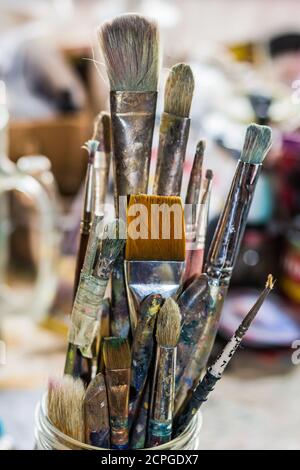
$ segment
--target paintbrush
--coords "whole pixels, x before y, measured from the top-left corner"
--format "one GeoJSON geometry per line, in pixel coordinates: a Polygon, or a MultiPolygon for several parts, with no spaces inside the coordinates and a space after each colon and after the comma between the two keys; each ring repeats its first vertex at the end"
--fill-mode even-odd
{"type": "Polygon", "coordinates": [[[175,415],[182,404],[193,383],[193,378],[190,377],[190,369],[189,365],[197,349],[198,343],[207,321],[209,300],[210,300],[210,290],[207,275],[203,273],[190,284],[179,297],[177,301],[182,317],[182,324],[179,342],[177,348],[176,383],[175,415]]]}
{"type": "Polygon", "coordinates": [[[79,379],[75,379],[69,376],[58,379],[50,379],[48,384],[47,405],[47,415],[51,423],[60,431],[66,435],[80,442],[84,442],[84,426],[83,403],[85,392],[83,382],[79,379]]]}
{"type": "Polygon", "coordinates": [[[271,145],[271,128],[252,124],[247,127],[244,145],[223,211],[219,219],[217,227],[209,249],[205,271],[208,275],[209,280],[211,300],[209,308],[209,316],[197,349],[191,369],[194,379],[194,383],[198,383],[201,376],[201,372],[205,367],[213,345],[224,300],[227,293],[233,269],[245,228],[257,181],[262,167],[262,163],[271,145]]]}
{"type": "Polygon", "coordinates": [[[93,168],[95,157],[99,144],[98,140],[89,140],[83,147],[88,151],[88,161],[84,192],[84,200],[82,216],[80,227],[80,235],[79,244],[76,263],[74,284],[73,293],[73,299],[75,298],[79,282],[81,270],[83,265],[84,259],[86,252],[88,241],[92,220],[93,212],[94,207],[93,207],[95,187],[94,174],[94,170],[93,168]]]}
{"type": "Polygon", "coordinates": [[[181,317],[178,305],[172,298],[167,298],[158,315],[156,333],[157,346],[155,366],[151,397],[150,414],[147,443],[149,447],[161,445],[171,440],[175,390],[176,347],[179,339],[181,322],[181,317]]]}
{"type": "Polygon", "coordinates": [[[146,444],[147,433],[149,417],[150,397],[150,381],[152,373],[152,363],[148,374],[148,378],[143,391],[139,407],[138,407],[135,419],[131,427],[130,438],[130,449],[141,449],[145,448],[146,444]]]}
{"type": "Polygon", "coordinates": [[[110,326],[111,308],[111,303],[109,298],[105,298],[101,303],[99,313],[100,321],[100,325],[99,332],[97,340],[97,374],[104,371],[103,359],[101,350],[104,336],[105,337],[111,336],[110,326]]]}
{"type": "Polygon", "coordinates": [[[111,313],[111,334],[114,336],[127,337],[131,337],[131,330],[129,308],[127,294],[126,289],[126,285],[124,269],[124,252],[117,259],[112,272],[111,283],[111,302],[112,306],[111,313]]]}
{"type": "Polygon", "coordinates": [[[196,277],[201,274],[203,267],[205,244],[208,221],[208,217],[210,197],[213,174],[212,170],[208,169],[206,172],[203,186],[203,193],[201,197],[195,225],[193,224],[189,234],[189,241],[187,245],[186,266],[184,280],[186,285],[196,277]]]}
{"type": "Polygon", "coordinates": [[[135,417],[138,408],[141,402],[142,395],[144,390],[153,356],[154,336],[154,329],[157,315],[163,302],[162,296],[158,294],[152,294],[144,299],[141,304],[139,315],[133,341],[132,348],[131,386],[130,391],[129,414],[130,425],[135,417]]]}
{"type": "Polygon", "coordinates": [[[128,410],[129,400],[130,378],[131,355],[128,340],[123,338],[110,337],[104,339],[103,348],[103,354],[105,370],[109,408],[111,435],[111,448],[121,450],[128,449],[129,436],[128,423],[128,410]]]}
{"type": "Polygon", "coordinates": [[[162,113],[159,134],[158,157],[154,182],[153,193],[158,195],[173,196],[179,196],[181,191],[181,187],[183,171],[183,167],[188,139],[190,124],[189,114],[194,90],[194,79],[192,71],[188,65],[182,63],[173,66],[166,82],[164,102],[164,112],[162,113]]]}
{"type": "Polygon", "coordinates": [[[100,372],[89,384],[86,390],[84,400],[84,417],[85,439],[85,443],[102,448],[110,448],[110,433],[109,418],[106,387],[104,377],[100,372]]]}
{"type": "Polygon", "coordinates": [[[74,346],[79,349],[82,355],[87,358],[93,358],[92,347],[99,328],[99,310],[100,304],[104,297],[110,274],[115,261],[124,246],[124,238],[117,237],[116,228],[116,221],[106,225],[102,233],[101,228],[101,216],[95,216],[91,232],[90,237],[78,288],[72,311],[71,322],[68,339],[69,343],[74,347],[69,347],[66,360],[65,370],[65,374],[76,376],[78,372],[75,368],[75,361],[74,346]]]}
{"type": "MultiPolygon", "coordinates": [[[[156,24],[137,14],[125,14],[103,24],[99,31],[99,40],[105,63],[110,85],[110,101],[112,124],[113,154],[116,191],[117,197],[147,192],[152,141],[155,118],[159,61],[159,47],[158,32],[156,24]]],[[[119,201],[117,201],[116,210],[119,216],[119,201]]]]}
{"type": "Polygon", "coordinates": [[[204,140],[200,140],[197,145],[189,180],[188,185],[185,201],[185,213],[186,237],[188,242],[191,238],[193,242],[193,238],[189,234],[194,234],[197,217],[198,206],[200,198],[200,194],[202,178],[202,169],[204,153],[206,144],[204,140]]]}
{"type": "MultiPolygon", "coordinates": [[[[130,198],[127,213],[127,240],[125,254],[125,268],[127,284],[137,306],[148,295],[152,293],[160,294],[165,298],[169,297],[176,293],[181,283],[185,262],[185,236],[183,211],[180,197],[133,195],[130,198]]],[[[135,329],[137,318],[131,311],[133,329],[135,329]]]]}
{"type": "Polygon", "coordinates": [[[206,401],[209,394],[213,389],[218,380],[220,380],[224,371],[238,348],[242,340],[266,298],[274,287],[274,281],[272,275],[269,275],[266,283],[265,288],[234,334],[217,359],[207,371],[202,381],[198,385],[190,397],[186,401],[185,405],[175,419],[174,430],[175,428],[175,437],[182,433],[193,417],[197,412],[203,403],[206,401]]]}
{"type": "MultiPolygon", "coordinates": [[[[92,371],[92,363],[86,358],[84,358],[79,349],[75,344],[69,342],[68,345],[64,373],[68,375],[72,375],[74,377],[80,377],[86,383],[88,383],[90,379],[92,371]]],[[[102,224],[102,216],[95,215],[93,219],[84,260],[82,268],[82,271],[88,275],[91,274],[93,266],[95,261],[99,240],[102,224]]]]}
{"type": "Polygon", "coordinates": [[[94,213],[104,216],[104,211],[106,196],[108,191],[109,175],[111,155],[111,122],[109,113],[102,111],[104,112],[99,113],[94,122],[94,128],[93,139],[97,140],[99,143],[98,149],[95,155],[94,164],[94,183],[95,187],[94,194],[94,213]]]}
{"type": "MultiPolygon", "coordinates": [[[[126,14],[118,17],[111,21],[104,24],[99,31],[99,39],[107,70],[110,86],[110,102],[112,121],[113,152],[116,214],[122,217],[122,211],[126,206],[126,195],[147,192],[152,142],[155,119],[159,62],[159,47],[158,32],[156,24],[136,14],[126,14]]],[[[119,336],[128,336],[130,331],[129,310],[126,288],[123,259],[120,258],[113,271],[112,280],[112,309],[113,315],[111,328],[114,335],[119,336]]]]}

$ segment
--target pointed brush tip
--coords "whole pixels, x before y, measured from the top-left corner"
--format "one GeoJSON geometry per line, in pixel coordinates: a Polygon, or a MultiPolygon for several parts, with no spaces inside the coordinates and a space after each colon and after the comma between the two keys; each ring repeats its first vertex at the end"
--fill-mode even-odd
{"type": "Polygon", "coordinates": [[[266,282],[265,287],[271,290],[273,289],[276,282],[276,279],[274,279],[272,274],[269,274],[266,282]]]}
{"type": "Polygon", "coordinates": [[[213,171],[211,169],[207,169],[206,172],[205,177],[207,178],[205,179],[212,180],[213,178],[213,171]]]}
{"type": "Polygon", "coordinates": [[[197,144],[196,150],[196,154],[199,155],[203,156],[204,153],[206,148],[206,141],[203,139],[201,139],[197,144]]]}

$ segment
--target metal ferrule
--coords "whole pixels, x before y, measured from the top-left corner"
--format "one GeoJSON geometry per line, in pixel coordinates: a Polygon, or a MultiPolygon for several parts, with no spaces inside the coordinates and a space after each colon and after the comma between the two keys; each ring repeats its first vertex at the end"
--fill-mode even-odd
{"type": "Polygon", "coordinates": [[[94,192],[94,174],[93,165],[90,163],[88,163],[86,178],[85,183],[84,200],[82,217],[81,224],[81,234],[89,234],[91,224],[93,208],[94,192]]]}
{"type": "Polygon", "coordinates": [[[127,448],[129,439],[128,432],[128,407],[129,399],[130,377],[130,369],[110,370],[106,369],[106,380],[110,419],[111,433],[111,442],[112,448],[119,449],[127,448]]]}
{"type": "Polygon", "coordinates": [[[219,220],[212,243],[209,250],[207,265],[205,270],[210,277],[214,279],[218,279],[221,284],[229,284],[236,257],[238,253],[239,247],[245,228],[248,214],[261,168],[261,164],[249,164],[239,160],[235,174],[227,200],[222,214],[219,220]]]}
{"type": "Polygon", "coordinates": [[[179,196],[181,191],[181,187],[183,171],[183,165],[185,157],[190,125],[190,118],[185,118],[163,112],[161,119],[159,137],[158,159],[153,191],[154,194],[169,196],[179,196]]]}
{"type": "Polygon", "coordinates": [[[157,92],[141,92],[111,91],[110,96],[114,166],[114,172],[117,196],[125,196],[130,194],[147,193],[152,142],[155,119],[157,92]]]}
{"type": "Polygon", "coordinates": [[[153,446],[167,442],[171,439],[172,429],[172,423],[174,406],[175,386],[175,377],[176,355],[177,348],[169,348],[158,346],[155,367],[152,392],[150,411],[149,434],[149,446],[153,446]]]}
{"type": "Polygon", "coordinates": [[[185,262],[177,261],[125,261],[125,269],[127,282],[130,290],[138,306],[147,295],[149,295],[153,293],[160,294],[165,298],[169,297],[176,293],[181,283],[184,271],[185,262]]]}
{"type": "Polygon", "coordinates": [[[111,153],[106,152],[102,151],[98,151],[95,153],[94,166],[94,212],[97,214],[104,214],[104,209],[105,201],[108,189],[109,173],[111,153]]]}

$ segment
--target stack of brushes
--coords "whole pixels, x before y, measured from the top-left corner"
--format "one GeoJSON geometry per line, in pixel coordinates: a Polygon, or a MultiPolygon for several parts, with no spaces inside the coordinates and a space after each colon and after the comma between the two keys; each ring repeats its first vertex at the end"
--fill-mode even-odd
{"type": "Polygon", "coordinates": [[[226,296],[260,170],[271,143],[271,128],[252,124],[247,128],[244,145],[226,202],[205,261],[204,254],[209,205],[213,174],[211,170],[202,171],[205,141],[201,140],[197,145],[183,210],[181,195],[182,177],[190,124],[190,111],[194,87],[193,73],[188,65],[181,63],[172,67],[165,88],[164,110],[160,121],[157,166],[152,194],[147,192],[156,108],[158,75],[160,62],[158,30],[154,23],[136,14],[127,14],[104,24],[99,30],[99,40],[110,84],[110,114],[102,113],[97,117],[93,136],[85,145],[88,155],[86,186],[74,288],[74,296],[64,377],[49,382],[47,400],[49,420],[61,431],[72,438],[99,448],[120,449],[154,447],[167,443],[187,429],[196,413],[219,379],[274,284],[272,276],[268,276],[264,290],[216,362],[206,372],[206,365],[212,349],[224,300],[226,296]],[[111,159],[113,164],[116,219],[107,224],[104,209],[111,159]]]}

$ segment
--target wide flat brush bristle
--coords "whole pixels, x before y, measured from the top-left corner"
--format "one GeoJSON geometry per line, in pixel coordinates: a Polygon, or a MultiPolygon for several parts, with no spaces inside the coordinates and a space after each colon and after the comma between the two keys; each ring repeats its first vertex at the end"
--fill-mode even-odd
{"type": "Polygon", "coordinates": [[[127,213],[127,225],[126,260],[132,260],[139,261],[143,260],[154,261],[184,261],[185,257],[185,238],[184,219],[181,198],[176,196],[132,195],[129,201],[127,213]]]}
{"type": "Polygon", "coordinates": [[[176,302],[170,297],[166,299],[158,315],[156,331],[156,336],[157,342],[160,346],[165,347],[175,347],[179,340],[181,325],[181,317],[180,310],[176,302]]]}
{"type": "Polygon", "coordinates": [[[153,22],[143,17],[136,14],[125,14],[117,17],[111,21],[104,23],[99,30],[99,39],[105,62],[110,83],[111,90],[118,91],[153,92],[157,90],[158,73],[159,63],[159,42],[157,25],[153,22]]]}
{"type": "Polygon", "coordinates": [[[271,145],[272,132],[270,127],[254,124],[248,126],[246,133],[244,145],[241,156],[241,160],[246,163],[258,164],[262,163],[271,145]]]}
{"type": "Polygon", "coordinates": [[[127,339],[120,337],[110,337],[104,338],[103,345],[103,356],[105,367],[110,370],[125,369],[130,368],[131,364],[131,354],[129,344],[127,339]]]}
{"type": "Polygon", "coordinates": [[[192,71],[189,65],[182,63],[173,66],[167,79],[165,89],[165,96],[164,111],[171,114],[181,117],[189,117],[189,116],[194,89],[194,79],[192,71]]]}
{"type": "Polygon", "coordinates": [[[47,399],[47,411],[49,419],[55,427],[68,436],[82,442],[84,441],[84,422],[83,405],[85,393],[83,382],[79,379],[75,379],[70,376],[65,376],[60,379],[49,379],[47,399]]]}

